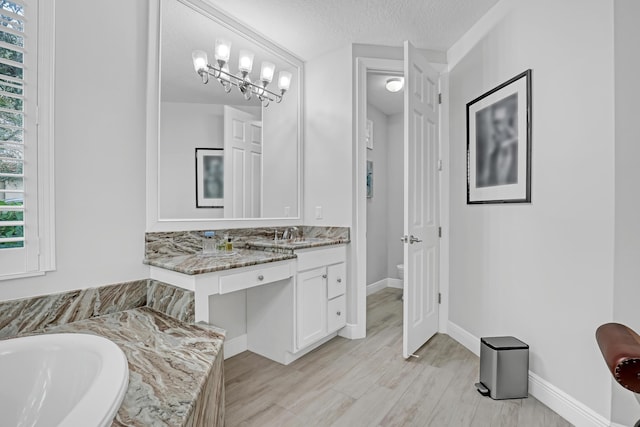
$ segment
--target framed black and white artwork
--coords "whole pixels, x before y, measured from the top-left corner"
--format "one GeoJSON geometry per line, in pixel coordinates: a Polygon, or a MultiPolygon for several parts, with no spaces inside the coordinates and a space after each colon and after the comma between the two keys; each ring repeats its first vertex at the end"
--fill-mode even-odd
{"type": "Polygon", "coordinates": [[[467,129],[467,204],[504,203],[531,203],[531,141],[532,133],[531,88],[532,70],[527,70],[468,103],[466,107],[467,129]]]}
{"type": "Polygon", "coordinates": [[[224,208],[224,150],[221,148],[196,148],[196,208],[224,208]]]}

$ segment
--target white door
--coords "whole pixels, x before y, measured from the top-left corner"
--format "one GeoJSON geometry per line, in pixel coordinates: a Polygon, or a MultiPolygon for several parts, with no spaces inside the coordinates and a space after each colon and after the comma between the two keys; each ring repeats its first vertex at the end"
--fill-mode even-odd
{"type": "Polygon", "coordinates": [[[224,217],[229,218],[259,218],[261,214],[262,177],[261,173],[262,159],[262,128],[261,123],[255,116],[225,105],[224,110],[224,217]]]}
{"type": "Polygon", "coordinates": [[[439,243],[438,228],[439,224],[438,165],[438,73],[429,67],[426,59],[409,42],[405,41],[404,52],[405,97],[404,116],[404,260],[405,269],[403,319],[403,357],[408,358],[438,331],[438,289],[439,243]]]}
{"type": "Polygon", "coordinates": [[[327,330],[327,269],[323,267],[298,274],[296,286],[297,310],[297,339],[298,349],[301,349],[313,343],[326,336],[327,330]]]}

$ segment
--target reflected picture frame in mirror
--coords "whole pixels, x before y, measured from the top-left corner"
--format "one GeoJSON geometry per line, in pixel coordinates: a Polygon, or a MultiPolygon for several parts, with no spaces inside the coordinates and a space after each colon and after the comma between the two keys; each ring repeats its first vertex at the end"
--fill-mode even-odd
{"type": "Polygon", "coordinates": [[[196,208],[224,208],[224,149],[218,148],[195,148],[195,154],[196,162],[195,166],[196,170],[196,181],[195,185],[196,191],[196,208]]]}
{"type": "MultiPolygon", "coordinates": [[[[245,227],[287,224],[302,224],[303,189],[302,174],[303,62],[284,48],[266,39],[203,0],[150,0],[150,11],[147,95],[147,162],[146,169],[147,231],[166,231],[228,227],[245,227]],[[256,173],[248,176],[260,192],[259,207],[239,215],[227,207],[238,203],[229,200],[205,201],[194,182],[199,182],[193,160],[194,148],[223,149],[230,147],[227,142],[239,133],[237,126],[224,125],[226,104],[207,105],[201,100],[189,103],[179,99],[166,87],[166,79],[175,78],[175,74],[164,66],[169,57],[168,47],[175,32],[174,28],[163,34],[163,16],[169,7],[181,7],[216,26],[210,37],[187,44],[192,49],[184,49],[184,60],[190,71],[189,78],[197,83],[204,96],[218,97],[212,91],[213,82],[203,86],[201,77],[194,70],[192,51],[198,48],[208,50],[212,61],[215,38],[219,32],[221,37],[235,37],[229,64],[232,73],[235,68],[234,57],[242,48],[250,48],[255,52],[254,81],[260,78],[260,62],[267,62],[269,66],[291,73],[291,87],[280,104],[272,103],[267,107],[248,103],[242,104],[229,98],[228,105],[254,115],[260,126],[248,126],[251,138],[247,143],[260,145],[263,155],[253,166],[256,173]],[[218,123],[215,137],[193,137],[193,130],[212,126],[218,123]],[[199,115],[212,117],[205,125],[193,124],[199,115]],[[180,110],[181,118],[171,118],[168,113],[180,110]],[[175,121],[189,127],[187,131],[174,126],[175,121]],[[285,105],[288,110],[278,110],[280,105],[285,105]]],[[[232,194],[233,180],[225,169],[224,195],[232,194]]],[[[234,156],[224,155],[226,163],[234,156]]],[[[179,27],[188,27],[183,20],[179,27]]],[[[172,20],[176,18],[171,10],[172,20]]]]}

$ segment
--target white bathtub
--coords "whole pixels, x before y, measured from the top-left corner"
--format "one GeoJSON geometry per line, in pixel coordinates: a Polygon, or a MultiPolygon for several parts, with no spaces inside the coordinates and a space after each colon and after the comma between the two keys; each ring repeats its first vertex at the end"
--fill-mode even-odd
{"type": "Polygon", "coordinates": [[[120,406],[128,385],[128,368],[126,356],[117,345],[103,337],[85,334],[47,334],[0,341],[0,425],[23,427],[58,426],[71,427],[110,426],[120,406]]]}

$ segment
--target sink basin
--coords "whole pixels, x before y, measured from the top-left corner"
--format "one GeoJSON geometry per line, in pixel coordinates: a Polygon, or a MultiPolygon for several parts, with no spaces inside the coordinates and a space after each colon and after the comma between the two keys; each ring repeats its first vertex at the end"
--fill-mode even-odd
{"type": "Polygon", "coordinates": [[[128,366],[126,356],[116,344],[102,337],[86,334],[45,334],[0,341],[0,413],[2,417],[1,424],[21,427],[58,426],[64,427],[79,426],[110,426],[121,404],[128,386],[128,366]]]}

